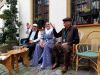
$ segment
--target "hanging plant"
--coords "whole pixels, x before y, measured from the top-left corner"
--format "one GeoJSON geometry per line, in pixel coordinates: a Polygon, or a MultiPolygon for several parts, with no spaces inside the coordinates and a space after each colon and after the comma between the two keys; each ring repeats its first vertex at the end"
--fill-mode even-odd
{"type": "Polygon", "coordinates": [[[91,15],[91,6],[87,5],[85,6],[79,11],[79,15],[82,17],[92,16],[91,15]]]}
{"type": "Polygon", "coordinates": [[[83,7],[81,11],[87,13],[85,12],[90,12],[91,10],[92,9],[88,6],[85,6],[84,9],[83,7]]]}

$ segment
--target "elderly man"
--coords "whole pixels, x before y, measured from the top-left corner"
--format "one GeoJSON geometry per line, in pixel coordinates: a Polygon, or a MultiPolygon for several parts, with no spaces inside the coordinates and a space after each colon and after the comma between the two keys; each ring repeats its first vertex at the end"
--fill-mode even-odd
{"type": "Polygon", "coordinates": [[[64,59],[63,64],[62,73],[65,73],[68,69],[69,64],[70,66],[70,60],[72,51],[72,47],[74,43],[75,44],[79,43],[79,38],[78,29],[74,26],[71,25],[71,20],[73,19],[69,18],[65,18],[64,20],[63,18],[64,28],[58,33],[57,33],[54,26],[52,25],[53,26],[53,30],[54,36],[58,38],[58,37],[62,37],[62,39],[61,43],[55,45],[53,51],[54,56],[55,54],[54,58],[55,56],[55,62],[52,67],[52,69],[56,68],[59,64],[60,52],[63,52],[64,59]]]}
{"type": "Polygon", "coordinates": [[[40,38],[41,38],[41,34],[39,30],[37,28],[37,24],[33,24],[33,26],[29,36],[28,49],[29,47],[29,59],[31,60],[32,59],[32,55],[35,48],[36,43],[39,42],[40,38]]]}
{"type": "Polygon", "coordinates": [[[26,45],[28,42],[29,38],[28,38],[31,31],[31,26],[28,22],[26,25],[25,33],[26,37],[25,35],[20,41],[21,46],[22,45],[26,45]]]}

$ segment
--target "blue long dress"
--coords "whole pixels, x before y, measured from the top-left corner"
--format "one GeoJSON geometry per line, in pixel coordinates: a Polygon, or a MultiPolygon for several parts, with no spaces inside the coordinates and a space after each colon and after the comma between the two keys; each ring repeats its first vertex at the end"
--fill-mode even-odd
{"type": "Polygon", "coordinates": [[[42,68],[47,68],[51,66],[52,64],[52,49],[55,43],[55,38],[53,34],[53,33],[52,29],[50,32],[49,30],[49,33],[44,32],[43,38],[42,38],[45,42],[46,40],[46,44],[43,49],[39,44],[37,44],[33,55],[32,64],[33,66],[37,66],[40,60],[41,59],[42,59],[42,63],[40,64],[42,64],[42,68]]]}

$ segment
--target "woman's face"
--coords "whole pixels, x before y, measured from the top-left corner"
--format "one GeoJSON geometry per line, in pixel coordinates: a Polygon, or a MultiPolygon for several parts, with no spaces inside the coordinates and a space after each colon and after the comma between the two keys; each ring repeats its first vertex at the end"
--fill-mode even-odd
{"type": "Polygon", "coordinates": [[[45,27],[48,31],[50,29],[50,25],[49,22],[47,22],[45,23],[45,27]]]}

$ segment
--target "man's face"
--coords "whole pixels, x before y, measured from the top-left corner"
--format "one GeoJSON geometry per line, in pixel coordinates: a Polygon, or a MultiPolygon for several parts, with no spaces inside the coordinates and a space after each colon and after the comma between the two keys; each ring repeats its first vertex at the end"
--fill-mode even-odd
{"type": "Polygon", "coordinates": [[[31,28],[30,27],[29,23],[26,24],[27,29],[31,28]]]}
{"type": "Polygon", "coordinates": [[[35,26],[33,26],[32,29],[32,31],[37,31],[37,27],[35,26]]]}
{"type": "Polygon", "coordinates": [[[64,23],[64,27],[67,28],[69,28],[71,25],[71,21],[65,21],[64,23]]]}

